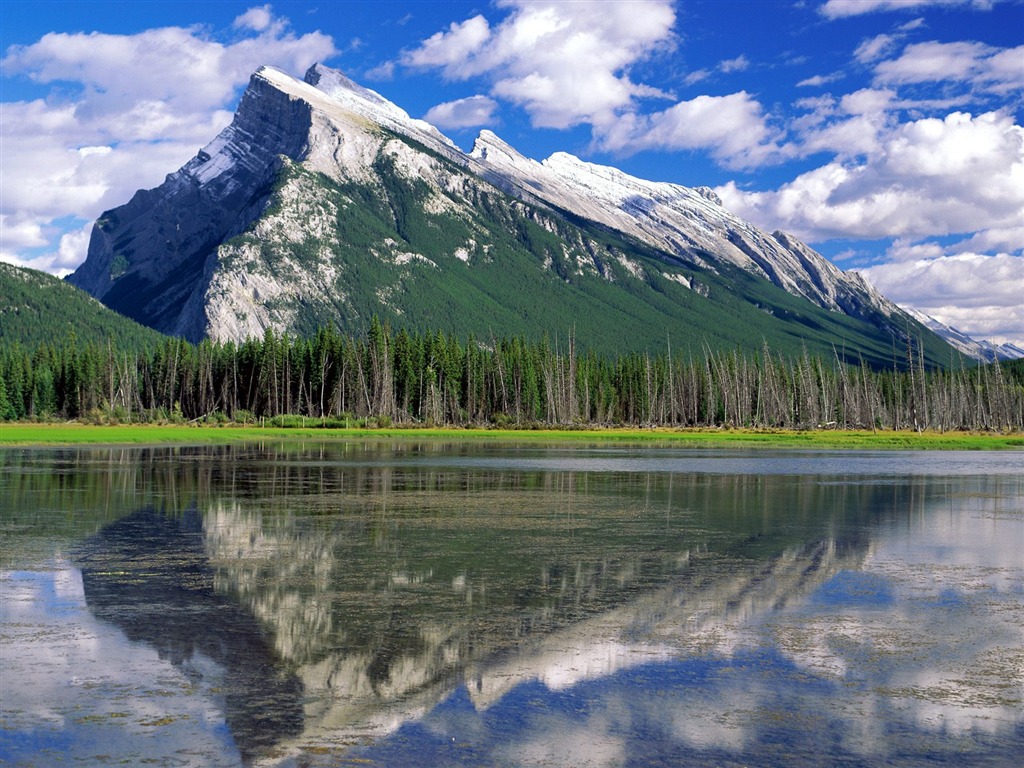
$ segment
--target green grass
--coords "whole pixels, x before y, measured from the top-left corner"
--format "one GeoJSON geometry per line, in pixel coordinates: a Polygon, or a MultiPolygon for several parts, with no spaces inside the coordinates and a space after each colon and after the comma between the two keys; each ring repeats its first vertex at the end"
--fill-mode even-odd
{"type": "Polygon", "coordinates": [[[311,418],[309,428],[283,428],[248,426],[166,425],[111,425],[8,423],[0,425],[0,446],[81,445],[221,444],[269,439],[288,440],[343,440],[356,438],[403,439],[434,439],[501,442],[596,443],[656,443],[684,446],[814,449],[928,450],[975,450],[1024,449],[1024,435],[990,433],[887,431],[814,431],[685,429],[592,429],[570,430],[544,429],[528,430],[403,428],[377,429],[319,429],[311,418]]]}

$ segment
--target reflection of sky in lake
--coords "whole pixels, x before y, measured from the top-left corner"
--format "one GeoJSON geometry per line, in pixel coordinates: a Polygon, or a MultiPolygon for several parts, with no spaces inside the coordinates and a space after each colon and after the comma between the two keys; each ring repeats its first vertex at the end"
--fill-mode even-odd
{"type": "Polygon", "coordinates": [[[693,655],[685,647],[693,641],[678,634],[676,653],[626,641],[610,652],[608,640],[578,632],[551,637],[492,671],[519,681],[496,701],[481,706],[471,681],[420,720],[407,723],[374,746],[358,750],[358,757],[387,765],[568,765],[577,766],[666,765],[915,765],[926,764],[1018,766],[1024,742],[1024,521],[1020,496],[948,500],[948,509],[891,522],[877,535],[861,571],[840,570],[800,603],[707,631],[707,651],[693,655]]]}
{"type": "MultiPolygon", "coordinates": [[[[644,446],[631,448],[581,446],[552,448],[531,446],[517,446],[512,450],[502,445],[502,450],[489,455],[451,455],[437,454],[391,459],[386,462],[364,461],[363,466],[400,466],[554,472],[692,473],[730,475],[783,475],[853,477],[866,481],[895,476],[952,477],[976,474],[979,453],[968,451],[812,451],[790,450],[662,449],[644,446]]],[[[986,453],[984,472],[990,475],[1021,475],[1023,462],[1018,452],[986,453]]]]}
{"type": "MultiPolygon", "coordinates": [[[[372,450],[343,460],[299,454],[272,462],[296,472],[267,506],[259,493],[208,493],[186,512],[139,511],[106,519],[91,541],[99,554],[63,561],[1,573],[0,762],[46,765],[57,762],[237,765],[247,753],[261,765],[333,766],[366,760],[381,766],[866,765],[1017,765],[1024,746],[1024,485],[1020,454],[790,453],[525,448],[459,456],[409,453],[382,460],[372,450]],[[491,469],[500,483],[527,469],[546,481],[495,497],[457,483],[409,482],[423,468],[461,468],[484,484],[491,469]],[[546,479],[571,472],[629,476],[640,481],[559,485],[546,479]],[[556,600],[533,583],[541,574],[576,585],[556,600]],[[303,717],[252,714],[277,705],[287,691],[303,717]],[[400,468],[394,475],[370,471],[359,485],[349,467],[400,468]],[[671,540],[634,563],[624,551],[671,540]],[[538,621],[538,631],[496,635],[521,626],[518,615],[538,621]],[[512,500],[530,512],[498,525],[512,500]],[[514,582],[500,582],[514,555],[520,559],[514,582]],[[579,579],[573,563],[593,564],[595,578],[579,579]],[[264,731],[276,722],[280,731],[260,741],[242,731],[264,731]],[[260,675],[285,669],[274,686],[260,675]],[[672,526],[660,518],[672,506],[672,526]]],[[[262,478],[258,462],[243,468],[262,478]]]]}
{"type": "Polygon", "coordinates": [[[129,641],[120,630],[94,618],[87,609],[80,570],[58,562],[52,572],[0,572],[0,601],[3,630],[2,673],[0,677],[0,761],[13,765],[47,766],[62,763],[92,764],[152,761],[156,764],[199,766],[237,766],[239,759],[217,692],[224,670],[200,654],[174,665],[148,644],[129,641]]]}

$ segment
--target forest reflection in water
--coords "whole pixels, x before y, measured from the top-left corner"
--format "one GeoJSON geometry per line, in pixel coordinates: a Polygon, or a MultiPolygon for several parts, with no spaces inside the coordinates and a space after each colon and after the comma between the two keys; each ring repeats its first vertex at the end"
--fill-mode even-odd
{"type": "Polygon", "coordinates": [[[915,763],[923,759],[960,765],[966,757],[1010,766],[1024,743],[1024,488],[1020,454],[740,453],[659,448],[555,447],[402,441],[185,448],[0,451],[0,496],[3,500],[3,753],[12,764],[47,764],[46,756],[88,760],[103,755],[198,765],[269,764],[334,765],[355,759],[383,765],[598,765],[915,763]]]}

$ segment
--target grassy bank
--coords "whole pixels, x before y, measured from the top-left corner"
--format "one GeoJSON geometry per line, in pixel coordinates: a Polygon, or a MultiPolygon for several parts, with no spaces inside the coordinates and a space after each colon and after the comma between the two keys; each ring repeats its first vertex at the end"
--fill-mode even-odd
{"type": "Polygon", "coordinates": [[[0,446],[67,445],[90,445],[220,444],[267,439],[308,440],[342,440],[355,438],[408,439],[437,439],[506,442],[513,441],[543,442],[608,443],[653,442],[686,446],[831,449],[922,450],[973,450],[1024,449],[1024,435],[991,433],[887,431],[853,431],[831,430],[809,431],[722,429],[602,429],[560,430],[438,429],[426,428],[354,429],[280,428],[249,426],[147,425],[109,425],[8,423],[0,425],[0,446]]]}

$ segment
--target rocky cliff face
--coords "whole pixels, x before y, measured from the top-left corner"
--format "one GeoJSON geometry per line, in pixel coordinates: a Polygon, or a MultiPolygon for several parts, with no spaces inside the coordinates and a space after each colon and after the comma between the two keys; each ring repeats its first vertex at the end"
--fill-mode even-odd
{"type": "Polygon", "coordinates": [[[650,182],[558,152],[541,163],[526,158],[487,130],[466,154],[434,128],[334,70],[316,64],[302,82],[266,66],[254,74],[231,126],[156,189],[138,192],[126,205],[108,212],[95,224],[87,260],[69,279],[115,309],[161,331],[190,338],[240,339],[273,330],[305,334],[326,323],[344,328],[365,325],[371,314],[422,327],[444,327],[447,318],[463,321],[449,332],[562,332],[581,316],[605,316],[605,332],[594,319],[591,336],[648,334],[645,345],[678,325],[711,347],[734,345],[746,331],[726,332],[721,328],[760,326],[762,340],[795,339],[808,327],[825,337],[852,320],[849,338],[865,336],[882,351],[915,322],[854,274],[845,273],[785,233],[767,234],[727,212],[711,190],[650,182]],[[764,286],[763,282],[811,304],[793,304],[764,286]],[[562,305],[564,317],[550,310],[562,305]]]}
{"type": "Polygon", "coordinates": [[[313,113],[308,103],[291,97],[259,73],[253,76],[231,125],[177,172],[170,174],[159,188],[137,192],[127,204],[106,213],[95,223],[86,260],[68,279],[114,309],[162,332],[197,338],[204,335],[205,325],[201,312],[205,290],[216,268],[216,250],[220,243],[245,230],[264,210],[271,185],[281,167],[281,157],[299,157],[306,153],[313,113]]]}

